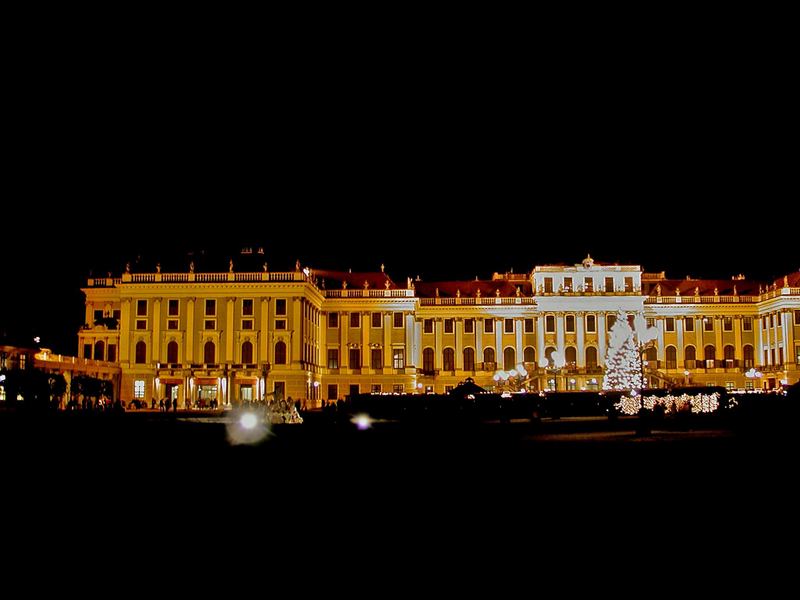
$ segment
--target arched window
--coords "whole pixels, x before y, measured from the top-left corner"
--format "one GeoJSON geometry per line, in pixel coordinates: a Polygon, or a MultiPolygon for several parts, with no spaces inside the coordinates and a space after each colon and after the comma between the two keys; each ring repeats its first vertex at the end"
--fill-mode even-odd
{"type": "Polygon", "coordinates": [[[204,348],[204,363],[208,364],[212,364],[216,362],[215,349],[215,345],[213,341],[210,340],[205,343],[204,348]]]}
{"type": "Polygon", "coordinates": [[[707,361],[714,361],[715,359],[715,347],[712,345],[706,345],[704,349],[704,359],[707,361]]]}
{"type": "Polygon", "coordinates": [[[464,371],[475,371],[475,353],[473,348],[468,347],[463,350],[464,366],[464,371]]]}
{"type": "Polygon", "coordinates": [[[724,359],[727,361],[733,361],[735,358],[735,349],[733,345],[726,345],[724,348],[724,359]]]}
{"type": "Polygon", "coordinates": [[[526,363],[531,363],[531,364],[535,363],[535,349],[530,346],[524,348],[523,355],[523,361],[526,363]]]}
{"type": "Polygon", "coordinates": [[[286,344],[282,341],[278,341],[275,345],[275,364],[279,364],[282,365],[286,364],[286,358],[287,360],[286,351],[286,344]]]}
{"type": "Polygon", "coordinates": [[[552,354],[557,350],[553,347],[547,347],[545,351],[545,366],[554,366],[552,363],[552,354]]]}
{"type": "Polygon", "coordinates": [[[651,346],[645,350],[645,360],[649,362],[652,362],[657,361],[657,350],[656,348],[651,346]]]}
{"type": "Polygon", "coordinates": [[[696,350],[694,346],[690,345],[685,348],[685,360],[687,368],[695,368],[696,354],[696,350]]]}
{"type": "Polygon", "coordinates": [[[596,368],[598,365],[598,358],[597,349],[591,346],[586,348],[585,354],[586,360],[586,368],[596,368]]]}
{"type": "Polygon", "coordinates": [[[171,364],[175,364],[179,362],[178,355],[179,347],[177,341],[170,341],[167,346],[167,363],[171,364]]]}
{"type": "Polygon", "coordinates": [[[443,351],[443,370],[448,371],[454,371],[455,369],[454,348],[445,348],[443,351]]]}
{"type": "Polygon", "coordinates": [[[487,347],[484,351],[483,355],[484,363],[495,363],[495,353],[493,348],[487,347]]]}
{"type": "Polygon", "coordinates": [[[575,347],[569,346],[565,350],[565,359],[566,365],[574,367],[577,362],[577,352],[575,347]]]}
{"type": "Polygon", "coordinates": [[[430,373],[434,371],[435,368],[434,363],[434,352],[433,348],[428,347],[423,350],[423,371],[430,373]]]}
{"type": "Polygon", "coordinates": [[[673,346],[667,346],[665,350],[666,368],[669,369],[677,369],[677,349],[673,346]]]}
{"type": "Polygon", "coordinates": [[[250,341],[246,341],[242,343],[241,352],[241,362],[245,364],[253,364],[253,346],[250,341]]]}
{"type": "Polygon", "coordinates": [[[105,346],[103,341],[99,340],[95,343],[94,350],[94,358],[97,360],[105,360],[104,354],[105,346]]]}
{"type": "Polygon", "coordinates": [[[745,345],[743,348],[743,353],[744,367],[749,369],[754,367],[754,351],[753,346],[749,345],[745,345]]]}
{"type": "Polygon", "coordinates": [[[135,350],[135,364],[146,364],[146,359],[147,349],[145,341],[140,341],[136,343],[135,350]]]}
{"type": "Polygon", "coordinates": [[[515,368],[516,362],[516,356],[515,349],[511,347],[508,347],[504,349],[503,357],[504,361],[504,365],[503,367],[505,371],[509,371],[515,368]]]}

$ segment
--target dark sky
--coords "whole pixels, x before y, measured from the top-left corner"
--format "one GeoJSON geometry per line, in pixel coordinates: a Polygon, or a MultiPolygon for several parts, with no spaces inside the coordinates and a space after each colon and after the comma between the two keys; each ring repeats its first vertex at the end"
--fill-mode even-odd
{"type": "Polygon", "coordinates": [[[540,263],[578,262],[589,252],[599,261],[634,263],[675,276],[728,277],[738,272],[769,279],[800,267],[796,238],[796,167],[786,149],[798,138],[792,91],[778,64],[667,55],[629,64],[588,54],[539,62],[409,58],[367,63],[327,57],[253,65],[183,57],[169,62],[123,56],[78,66],[53,59],[41,71],[20,73],[7,139],[11,152],[0,230],[3,244],[0,330],[23,337],[40,334],[45,345],[62,352],[76,352],[76,330],[83,320],[80,288],[89,272],[119,274],[126,261],[142,257],[143,270],[152,270],[156,261],[188,265],[187,251],[210,250],[225,259],[244,245],[264,245],[272,269],[292,267],[296,258],[316,268],[378,269],[382,261],[395,279],[489,276],[495,270],[525,271],[540,263]]]}

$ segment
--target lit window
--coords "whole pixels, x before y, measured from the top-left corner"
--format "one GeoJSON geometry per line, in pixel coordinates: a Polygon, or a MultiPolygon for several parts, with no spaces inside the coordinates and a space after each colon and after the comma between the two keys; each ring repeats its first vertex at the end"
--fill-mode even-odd
{"type": "Polygon", "coordinates": [[[404,392],[404,384],[400,383],[402,384],[394,384],[393,387],[393,393],[398,394],[403,394],[404,392]]]}
{"type": "Polygon", "coordinates": [[[327,356],[327,365],[329,369],[339,369],[339,349],[328,349],[327,356]]]}
{"type": "Polygon", "coordinates": [[[553,291],[553,278],[551,277],[545,277],[544,280],[544,292],[547,293],[552,293],[553,291]]]}
{"type": "Polygon", "coordinates": [[[134,398],[140,399],[145,397],[145,380],[134,380],[134,398]]]}
{"type": "Polygon", "coordinates": [[[393,368],[397,369],[401,369],[405,368],[404,352],[404,348],[393,348],[393,368]]]}

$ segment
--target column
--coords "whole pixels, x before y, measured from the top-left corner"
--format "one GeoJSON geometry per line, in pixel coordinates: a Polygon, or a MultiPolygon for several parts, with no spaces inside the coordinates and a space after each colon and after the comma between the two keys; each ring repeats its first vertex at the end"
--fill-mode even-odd
{"type": "Polygon", "coordinates": [[[771,354],[772,344],[773,342],[769,325],[769,316],[767,316],[767,325],[768,326],[764,327],[765,333],[765,339],[764,350],[766,351],[765,355],[764,364],[770,366],[772,365],[771,354]]]}
{"type": "Polygon", "coordinates": [[[564,312],[558,312],[556,318],[556,336],[557,350],[561,355],[564,359],[565,349],[564,326],[564,312]]]}
{"type": "Polygon", "coordinates": [[[413,320],[414,332],[413,360],[412,364],[419,368],[422,368],[422,346],[421,342],[422,338],[422,320],[413,320]]]}
{"type": "Polygon", "coordinates": [[[503,331],[504,323],[503,319],[494,319],[495,327],[494,326],[495,335],[495,346],[497,369],[504,369],[504,358],[503,335],[503,331]]]}
{"type": "Polygon", "coordinates": [[[773,329],[772,336],[774,341],[775,353],[775,365],[779,364],[779,337],[778,333],[782,327],[783,317],[780,311],[776,311],[775,314],[774,328],[773,329]],[[781,321],[781,326],[778,325],[777,320],[780,315],[781,321]]]}
{"type": "Polygon", "coordinates": [[[475,353],[476,354],[475,361],[477,363],[483,363],[483,342],[482,338],[483,332],[483,321],[476,318],[475,321],[475,342],[476,346],[475,353]]]}
{"type": "Polygon", "coordinates": [[[92,326],[94,325],[94,316],[93,312],[94,310],[94,306],[92,302],[87,302],[85,309],[85,324],[92,326]]]}
{"type": "Polygon", "coordinates": [[[392,368],[392,328],[393,324],[392,322],[393,316],[391,312],[385,312],[382,317],[383,325],[383,368],[388,370],[392,368]]]}
{"type": "Polygon", "coordinates": [[[516,358],[517,364],[522,364],[524,359],[523,346],[523,340],[524,320],[519,318],[514,319],[515,327],[515,336],[516,358]]]}
{"type": "Polygon", "coordinates": [[[371,313],[367,312],[363,312],[361,316],[361,337],[362,359],[362,368],[372,368],[371,359],[370,333],[371,323],[371,313]]]}
{"type": "Polygon", "coordinates": [[[417,365],[414,361],[414,320],[413,313],[409,312],[404,314],[405,328],[405,365],[417,365]]]}
{"type": "Polygon", "coordinates": [[[536,353],[537,365],[541,366],[545,364],[545,352],[544,315],[540,314],[536,318],[536,339],[537,349],[536,353]]]}
{"type": "Polygon", "coordinates": [[[194,316],[195,298],[189,298],[187,302],[187,309],[185,329],[186,333],[184,353],[186,363],[190,364],[194,362],[194,355],[193,351],[194,347],[194,341],[195,321],[194,316]]]}
{"type": "MultiPolygon", "coordinates": [[[[231,363],[236,362],[233,345],[234,333],[235,299],[236,298],[227,298],[226,307],[226,319],[225,342],[225,361],[220,360],[219,362],[224,362],[231,363]]],[[[227,390],[228,398],[230,398],[230,390],[227,390]]]]}
{"type": "Polygon", "coordinates": [[[676,318],[677,346],[676,359],[678,368],[685,368],[684,362],[685,358],[684,351],[684,318],[676,318]]]}
{"type": "Polygon", "coordinates": [[[302,350],[303,338],[303,316],[302,312],[303,306],[303,299],[296,297],[292,297],[291,300],[292,311],[291,309],[292,321],[290,330],[291,332],[291,356],[288,363],[294,368],[298,368],[303,358],[302,350]]]}
{"type": "Polygon", "coordinates": [[[656,345],[657,343],[657,359],[660,365],[664,368],[665,355],[664,324],[664,318],[659,318],[656,322],[656,326],[658,331],[656,345]]]}
{"type": "Polygon", "coordinates": [[[784,356],[786,364],[796,364],[796,357],[794,335],[794,327],[792,323],[792,312],[787,310],[784,314],[782,319],[784,335],[784,356]]]}
{"type": "MultiPolygon", "coordinates": [[[[153,303],[152,330],[152,356],[154,362],[162,362],[162,359],[160,351],[160,340],[161,306],[162,298],[155,298],[153,303]]],[[[162,358],[166,359],[166,355],[162,358]]]]}
{"type": "Polygon", "coordinates": [[[575,317],[576,323],[576,339],[577,349],[576,356],[577,360],[576,365],[579,368],[585,368],[585,334],[584,330],[585,320],[585,312],[578,312],[575,317]]]}
{"type": "Polygon", "coordinates": [[[695,319],[695,326],[696,354],[697,364],[705,366],[704,357],[704,325],[703,318],[701,317],[695,319]]]}
{"type": "Polygon", "coordinates": [[[754,324],[756,336],[756,346],[754,349],[755,356],[754,357],[754,364],[757,366],[764,366],[764,344],[762,332],[762,316],[758,316],[754,318],[754,324]]]}
{"type": "Polygon", "coordinates": [[[130,316],[131,303],[130,299],[123,299],[121,305],[121,317],[119,325],[120,336],[119,337],[119,359],[120,363],[130,362],[130,333],[131,329],[130,316]]]}
{"type": "Polygon", "coordinates": [[[455,318],[455,367],[457,371],[462,371],[464,367],[463,362],[463,318],[455,318]]]}
{"type": "Polygon", "coordinates": [[[349,368],[349,324],[350,314],[345,312],[340,312],[339,321],[341,335],[340,344],[340,368],[345,369],[349,368]]]}
{"type": "Polygon", "coordinates": [[[735,315],[733,323],[735,340],[734,344],[735,348],[735,359],[738,363],[740,367],[742,366],[743,356],[742,327],[742,315],[735,315]]]}
{"type": "Polygon", "coordinates": [[[722,330],[723,326],[723,321],[721,317],[717,316],[714,319],[715,343],[715,358],[718,360],[724,360],[724,353],[723,334],[722,330]]]}
{"type": "Polygon", "coordinates": [[[435,356],[434,364],[434,368],[441,371],[443,364],[443,344],[442,340],[443,328],[442,318],[438,317],[434,319],[434,358],[435,356]]]}

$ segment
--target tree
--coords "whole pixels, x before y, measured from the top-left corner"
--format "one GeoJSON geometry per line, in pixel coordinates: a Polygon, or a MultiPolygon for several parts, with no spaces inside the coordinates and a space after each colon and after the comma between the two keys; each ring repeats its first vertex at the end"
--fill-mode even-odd
{"type": "Polygon", "coordinates": [[[642,368],[641,357],[634,339],[634,333],[628,322],[627,316],[624,312],[620,311],[610,333],[610,338],[606,356],[606,371],[604,376],[603,385],[603,390],[625,390],[642,389],[642,368]]]}

